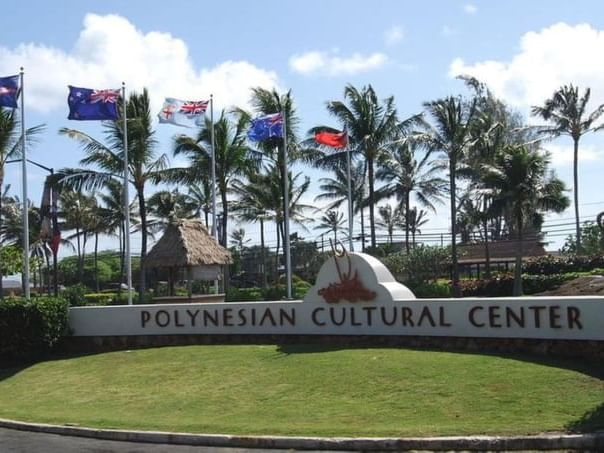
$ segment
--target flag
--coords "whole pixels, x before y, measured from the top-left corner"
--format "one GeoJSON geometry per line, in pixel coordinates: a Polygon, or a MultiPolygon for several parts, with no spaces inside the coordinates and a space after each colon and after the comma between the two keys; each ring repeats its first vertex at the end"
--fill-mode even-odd
{"type": "Polygon", "coordinates": [[[1,77],[0,80],[0,106],[5,107],[14,108],[18,108],[17,100],[20,93],[19,82],[19,75],[13,75],[15,76],[1,77]]]}
{"type": "Polygon", "coordinates": [[[282,113],[266,115],[252,120],[250,128],[247,135],[249,140],[256,141],[263,141],[273,137],[283,137],[283,125],[284,123],[282,113]]]}
{"type": "Polygon", "coordinates": [[[70,110],[68,119],[73,120],[117,120],[119,116],[118,101],[120,94],[120,89],[112,89],[98,90],[69,86],[68,106],[70,110]]]}
{"type": "Polygon", "coordinates": [[[161,110],[158,116],[160,123],[172,124],[174,125],[188,127],[195,127],[203,125],[203,118],[208,106],[209,101],[185,101],[173,98],[165,98],[165,101],[161,110]]]}
{"type": "Polygon", "coordinates": [[[331,132],[324,131],[315,133],[315,140],[320,144],[335,148],[345,148],[348,143],[348,136],[346,131],[340,132],[331,132]]]}

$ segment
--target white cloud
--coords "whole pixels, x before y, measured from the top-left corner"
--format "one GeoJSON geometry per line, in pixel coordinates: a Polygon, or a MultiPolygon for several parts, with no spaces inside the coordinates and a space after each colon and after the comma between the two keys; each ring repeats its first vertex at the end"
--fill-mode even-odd
{"type": "Polygon", "coordinates": [[[293,55],[289,61],[290,68],[295,72],[305,75],[324,75],[329,76],[350,75],[362,72],[365,72],[381,68],[388,62],[388,56],[382,53],[376,53],[366,56],[357,53],[345,58],[338,56],[337,52],[311,51],[298,55],[293,55]]]}
{"type": "Polygon", "coordinates": [[[246,105],[250,95],[249,88],[255,86],[270,88],[279,86],[276,73],[259,68],[246,61],[225,61],[211,68],[198,69],[193,65],[186,43],[168,33],[152,31],[144,34],[126,19],[120,16],[87,14],[84,19],[83,28],[72,50],[68,52],[39,44],[21,44],[13,49],[0,46],[0,74],[16,73],[16,69],[23,65],[26,71],[25,88],[25,101],[29,108],[45,113],[60,107],[66,108],[67,84],[93,88],[119,88],[124,80],[128,90],[140,90],[144,87],[149,88],[154,108],[158,107],[166,96],[189,98],[207,98],[212,92],[218,106],[246,105]]]}
{"type": "Polygon", "coordinates": [[[489,60],[468,64],[458,57],[450,64],[449,75],[453,77],[462,74],[471,75],[488,84],[494,93],[516,107],[526,110],[533,105],[540,105],[562,85],[572,83],[582,88],[592,87],[591,108],[604,102],[604,68],[600,56],[604,54],[604,30],[598,30],[587,24],[581,24],[573,26],[563,23],[558,23],[537,32],[529,32],[523,35],[520,42],[519,52],[508,61],[489,60]]]}
{"type": "Polygon", "coordinates": [[[393,26],[384,32],[385,43],[390,46],[394,45],[402,41],[405,35],[403,28],[400,26],[393,26]]]}
{"type": "Polygon", "coordinates": [[[464,12],[468,14],[473,15],[477,13],[478,9],[475,5],[471,4],[465,4],[463,7],[464,12]]]}

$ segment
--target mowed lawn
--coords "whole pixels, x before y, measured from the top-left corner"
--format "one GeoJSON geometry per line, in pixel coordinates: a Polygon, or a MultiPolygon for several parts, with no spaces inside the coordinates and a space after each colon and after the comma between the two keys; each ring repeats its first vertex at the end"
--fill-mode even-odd
{"type": "Polygon", "coordinates": [[[192,346],[117,352],[42,362],[22,369],[0,369],[0,417],[18,420],[97,427],[208,433],[343,436],[413,436],[479,434],[520,434],[567,430],[571,428],[592,430],[604,428],[604,367],[563,361],[544,363],[536,359],[395,349],[332,349],[319,346],[192,346]]]}

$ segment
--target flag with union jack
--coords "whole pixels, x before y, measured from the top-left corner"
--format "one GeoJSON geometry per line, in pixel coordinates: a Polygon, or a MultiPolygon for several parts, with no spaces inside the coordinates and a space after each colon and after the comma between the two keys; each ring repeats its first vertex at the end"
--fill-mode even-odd
{"type": "Polygon", "coordinates": [[[19,95],[20,91],[19,82],[19,75],[13,75],[15,76],[4,77],[0,77],[0,106],[12,108],[18,108],[17,99],[19,95]]]}
{"type": "Polygon", "coordinates": [[[250,128],[248,131],[248,139],[259,142],[260,141],[264,141],[270,138],[279,137],[283,137],[283,127],[284,123],[282,113],[275,113],[256,118],[251,121],[250,128]]]}
{"type": "Polygon", "coordinates": [[[110,89],[98,90],[69,86],[69,90],[68,103],[70,112],[69,113],[68,119],[73,120],[117,120],[119,117],[119,110],[118,103],[120,96],[120,89],[110,89]]]}
{"type": "Polygon", "coordinates": [[[203,119],[209,103],[209,101],[185,101],[173,98],[166,98],[162,108],[158,114],[159,122],[164,123],[187,127],[200,127],[203,123],[203,119]]]}

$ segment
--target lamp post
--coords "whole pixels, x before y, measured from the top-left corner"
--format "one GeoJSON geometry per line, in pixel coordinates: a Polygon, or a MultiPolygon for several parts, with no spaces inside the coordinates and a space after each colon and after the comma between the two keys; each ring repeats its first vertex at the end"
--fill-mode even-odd
{"type": "MultiPolygon", "coordinates": [[[[54,249],[51,249],[53,256],[53,277],[54,295],[58,297],[58,271],[57,254],[54,249]]],[[[43,165],[37,162],[33,161],[29,159],[26,159],[27,162],[40,168],[48,172],[51,176],[54,175],[54,169],[43,165]]],[[[13,160],[9,160],[5,162],[7,164],[21,162],[21,159],[17,159],[13,160]]],[[[23,217],[28,219],[28,216],[23,217]]],[[[27,250],[26,253],[30,253],[27,250]]],[[[24,202],[27,203],[26,199],[24,202]]]]}

